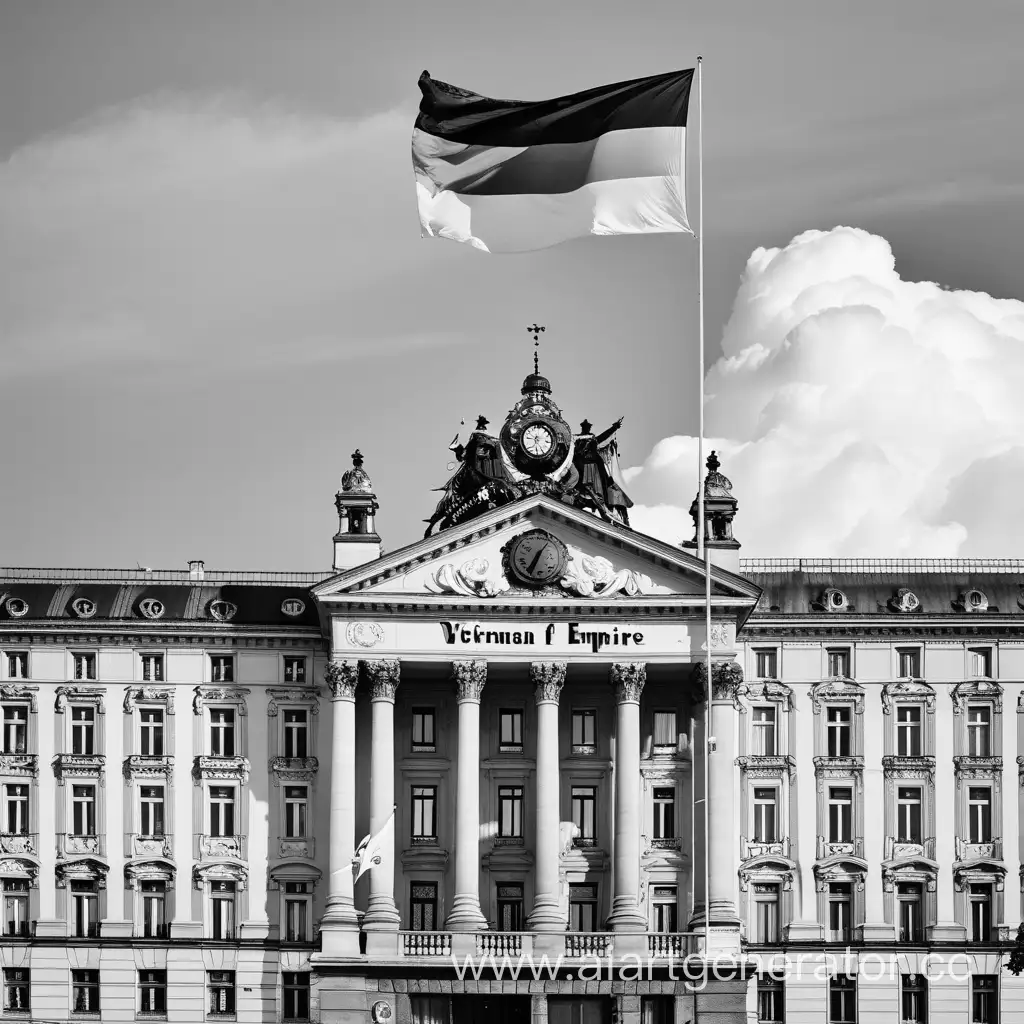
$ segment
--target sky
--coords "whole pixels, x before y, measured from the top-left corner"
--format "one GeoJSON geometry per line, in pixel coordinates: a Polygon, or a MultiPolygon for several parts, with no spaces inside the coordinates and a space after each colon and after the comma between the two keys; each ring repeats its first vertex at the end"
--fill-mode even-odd
{"type": "Polygon", "coordinates": [[[675,542],[692,532],[686,512],[697,486],[698,366],[695,242],[687,236],[584,239],[533,254],[495,255],[419,235],[409,148],[420,71],[490,96],[539,99],[704,62],[707,429],[741,505],[734,528],[745,556],[1021,556],[1016,512],[1024,495],[1024,416],[1016,399],[1024,382],[1024,141],[1017,41],[1024,36],[1024,5],[1012,2],[696,3],[525,0],[512,6],[440,0],[431,5],[263,0],[7,0],[0,15],[0,564],[177,568],[196,557],[215,569],[329,569],[336,489],[358,445],[380,501],[378,528],[388,551],[417,540],[447,477],[451,436],[481,413],[500,425],[531,365],[530,323],[545,324],[540,363],[568,420],[604,426],[623,415],[620,445],[639,528],[675,542]]]}

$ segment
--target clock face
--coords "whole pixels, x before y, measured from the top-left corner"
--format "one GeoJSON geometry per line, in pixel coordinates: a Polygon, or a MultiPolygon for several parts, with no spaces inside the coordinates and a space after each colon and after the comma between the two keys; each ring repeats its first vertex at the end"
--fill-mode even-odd
{"type": "Polygon", "coordinates": [[[525,450],[534,457],[541,458],[547,455],[554,446],[554,438],[550,429],[540,423],[535,423],[526,427],[522,435],[522,444],[525,450]]]}
{"type": "Polygon", "coordinates": [[[510,543],[508,551],[508,569],[512,576],[521,583],[528,586],[543,586],[556,580],[563,575],[567,561],[567,551],[561,541],[542,530],[533,530],[519,536],[510,543]]]}

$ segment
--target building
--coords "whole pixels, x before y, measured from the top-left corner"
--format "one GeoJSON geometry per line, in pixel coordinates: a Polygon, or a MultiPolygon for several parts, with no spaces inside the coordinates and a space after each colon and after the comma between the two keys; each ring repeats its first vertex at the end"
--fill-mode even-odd
{"type": "Polygon", "coordinates": [[[739,560],[734,490],[712,455],[705,480],[712,622],[706,627],[704,560],[631,530],[612,429],[572,433],[536,365],[497,436],[483,418],[455,453],[457,468],[420,541],[384,556],[374,520],[379,504],[358,451],[338,493],[333,571],[309,574],[144,571],[4,570],[0,576],[0,755],[3,1019],[197,1022],[205,1020],[476,1024],[671,1024],[727,1022],[992,1024],[1024,1019],[1024,984],[1001,967],[1021,920],[1019,784],[1012,785],[1024,675],[1024,562],[739,560]]]}

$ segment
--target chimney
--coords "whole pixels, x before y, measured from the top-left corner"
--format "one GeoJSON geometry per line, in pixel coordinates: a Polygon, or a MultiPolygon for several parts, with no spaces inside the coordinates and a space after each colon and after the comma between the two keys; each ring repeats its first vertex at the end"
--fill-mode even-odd
{"type": "Polygon", "coordinates": [[[197,580],[202,580],[204,577],[204,560],[190,560],[188,563],[190,579],[197,580]]]}

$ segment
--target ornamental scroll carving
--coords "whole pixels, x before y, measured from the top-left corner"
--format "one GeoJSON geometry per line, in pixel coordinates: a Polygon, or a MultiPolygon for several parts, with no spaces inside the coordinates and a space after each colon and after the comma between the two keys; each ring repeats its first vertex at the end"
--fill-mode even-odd
{"type": "Polygon", "coordinates": [[[435,594],[450,593],[473,597],[493,597],[510,590],[510,585],[500,572],[492,573],[488,559],[476,558],[467,561],[458,566],[453,563],[445,563],[428,576],[424,583],[427,590],[435,594]]]}
{"type": "Polygon", "coordinates": [[[458,702],[469,701],[479,702],[486,682],[487,674],[487,662],[482,659],[459,659],[452,662],[451,669],[457,689],[458,702]]]}
{"type": "Polygon", "coordinates": [[[97,714],[103,714],[105,710],[103,702],[104,690],[98,687],[59,686],[56,691],[55,708],[56,713],[63,714],[69,701],[95,704],[97,714]]]}
{"type": "Polygon", "coordinates": [[[229,703],[237,705],[238,715],[247,717],[247,707],[244,698],[251,694],[251,689],[236,686],[224,687],[209,687],[204,684],[194,687],[193,713],[197,715],[202,714],[204,703],[229,703]]]}
{"type": "Polygon", "coordinates": [[[963,680],[955,686],[951,692],[954,714],[961,715],[966,711],[968,701],[972,699],[987,699],[993,701],[993,712],[999,715],[1002,711],[1002,687],[998,683],[985,679],[963,680]]]}
{"type": "Polygon", "coordinates": [[[131,713],[133,703],[145,702],[165,704],[168,714],[174,714],[174,697],[173,690],[150,687],[126,687],[122,710],[127,714],[131,713]]]}
{"type": "Polygon", "coordinates": [[[569,560],[564,575],[559,581],[559,586],[568,591],[582,597],[606,597],[621,593],[629,598],[651,592],[653,585],[651,578],[635,570],[625,569],[616,570],[608,559],[600,556],[591,556],[572,546],[568,546],[569,560]]]}
{"type": "Polygon", "coordinates": [[[329,689],[331,700],[354,700],[359,677],[358,668],[358,661],[354,660],[330,661],[324,670],[324,677],[329,689]]]}
{"type": "Polygon", "coordinates": [[[371,700],[377,700],[394,701],[397,688],[400,682],[400,662],[395,659],[385,659],[381,660],[368,660],[363,662],[363,667],[370,689],[371,700]]]}
{"type": "Polygon", "coordinates": [[[825,704],[832,700],[853,700],[855,714],[862,715],[864,710],[865,692],[863,687],[853,681],[840,679],[830,679],[816,684],[811,688],[810,695],[812,703],[812,710],[814,714],[820,714],[825,704]]]}
{"type": "Polygon", "coordinates": [[[639,703],[641,694],[646,682],[646,663],[640,662],[620,662],[611,664],[610,677],[615,693],[617,703],[639,703]]]}
{"type": "Polygon", "coordinates": [[[267,690],[268,698],[267,717],[276,717],[281,704],[300,704],[309,710],[310,714],[315,716],[319,714],[318,691],[311,688],[307,689],[293,688],[273,688],[267,690]]]}
{"type": "Polygon", "coordinates": [[[891,714],[894,703],[901,700],[912,701],[919,701],[925,704],[927,713],[933,714],[935,710],[936,695],[934,690],[929,684],[915,680],[907,680],[887,683],[883,688],[881,696],[883,710],[883,714],[891,714]]]}
{"type": "MultiPolygon", "coordinates": [[[[743,672],[741,666],[734,661],[721,661],[712,663],[712,699],[716,701],[730,701],[740,710],[739,691],[743,681],[743,672]]],[[[707,694],[707,667],[703,660],[694,665],[693,679],[695,686],[700,694],[707,694]]]]}
{"type": "Polygon", "coordinates": [[[20,685],[13,683],[7,683],[0,686],[0,700],[28,700],[31,712],[37,712],[37,696],[38,686],[32,686],[20,685]]]}
{"type": "Polygon", "coordinates": [[[536,662],[531,664],[530,671],[531,681],[535,688],[536,703],[549,702],[558,703],[561,690],[564,685],[567,667],[567,662],[555,661],[551,662],[536,662]]]}

